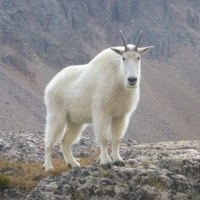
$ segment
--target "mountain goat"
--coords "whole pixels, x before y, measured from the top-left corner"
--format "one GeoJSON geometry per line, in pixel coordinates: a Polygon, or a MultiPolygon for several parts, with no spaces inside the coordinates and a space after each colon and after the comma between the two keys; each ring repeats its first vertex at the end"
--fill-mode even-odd
{"type": "Polygon", "coordinates": [[[105,165],[110,168],[112,157],[112,163],[116,165],[124,165],[123,158],[119,155],[119,148],[120,140],[124,135],[128,125],[131,113],[135,110],[139,99],[140,71],[140,56],[149,50],[152,46],[140,48],[138,46],[140,40],[141,32],[135,46],[126,44],[122,31],[121,32],[124,47],[113,47],[106,49],[100,53],[92,60],[87,64],[67,67],[62,70],[50,81],[45,90],[45,102],[47,109],[45,136],[45,161],[44,165],[45,171],[50,171],[54,170],[51,161],[51,155],[54,144],[60,139],[61,148],[65,159],[69,166],[73,168],[80,167],[79,163],[75,160],[71,151],[71,145],[79,140],[83,130],[88,123],[93,123],[95,138],[100,148],[100,165],[105,165]],[[111,123],[111,130],[112,148],[111,159],[108,153],[109,129],[109,120],[111,123]]]}

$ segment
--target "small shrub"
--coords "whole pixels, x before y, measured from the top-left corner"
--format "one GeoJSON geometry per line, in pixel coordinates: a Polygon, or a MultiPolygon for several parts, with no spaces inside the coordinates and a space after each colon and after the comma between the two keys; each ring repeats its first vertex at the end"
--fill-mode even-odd
{"type": "Polygon", "coordinates": [[[9,184],[10,180],[10,179],[3,174],[0,173],[0,188],[3,189],[7,188],[9,184]]]}

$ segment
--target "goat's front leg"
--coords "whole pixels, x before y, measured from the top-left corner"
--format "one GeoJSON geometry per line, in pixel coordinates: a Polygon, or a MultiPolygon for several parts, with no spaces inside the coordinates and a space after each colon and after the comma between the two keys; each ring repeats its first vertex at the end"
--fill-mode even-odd
{"type": "Polygon", "coordinates": [[[114,118],[112,119],[111,128],[111,133],[113,145],[112,146],[112,151],[111,155],[113,162],[114,165],[118,165],[123,166],[124,164],[124,162],[122,158],[119,153],[119,151],[120,139],[123,138],[124,135],[128,125],[129,120],[129,116],[125,115],[125,116],[114,118]]]}
{"type": "Polygon", "coordinates": [[[100,157],[99,155],[100,161],[100,165],[105,165],[103,166],[110,167],[111,165],[111,159],[108,153],[108,141],[109,143],[108,136],[108,117],[106,117],[104,113],[100,112],[96,113],[98,114],[94,113],[93,116],[93,122],[95,137],[97,143],[99,144],[100,148],[100,157]]]}

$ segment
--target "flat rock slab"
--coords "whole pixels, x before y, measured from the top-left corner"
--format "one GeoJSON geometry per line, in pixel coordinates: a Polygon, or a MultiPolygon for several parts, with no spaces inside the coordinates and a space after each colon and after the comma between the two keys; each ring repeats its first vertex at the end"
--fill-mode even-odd
{"type": "Polygon", "coordinates": [[[165,142],[154,144],[144,144],[134,145],[130,143],[123,144],[121,150],[123,159],[125,157],[125,167],[119,167],[113,166],[107,169],[102,167],[96,162],[88,166],[78,169],[73,169],[68,171],[57,177],[49,177],[44,180],[27,196],[27,200],[38,199],[72,199],[91,200],[102,199],[106,200],[137,199],[143,199],[147,200],[154,199],[171,200],[196,199],[200,199],[200,141],[184,141],[180,142],[165,142]]]}

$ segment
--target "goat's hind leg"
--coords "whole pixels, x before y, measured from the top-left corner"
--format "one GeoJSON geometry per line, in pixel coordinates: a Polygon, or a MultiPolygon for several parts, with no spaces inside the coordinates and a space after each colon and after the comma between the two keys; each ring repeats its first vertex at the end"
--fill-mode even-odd
{"type": "Polygon", "coordinates": [[[64,127],[64,119],[61,117],[55,116],[57,117],[47,117],[47,122],[45,132],[45,162],[43,166],[45,168],[45,172],[52,171],[54,170],[53,165],[52,167],[51,156],[52,150],[54,146],[55,143],[58,142],[60,136],[63,131],[64,127]]]}
{"type": "Polygon", "coordinates": [[[111,129],[112,143],[113,141],[112,147],[112,151],[111,155],[113,162],[114,165],[120,166],[124,166],[124,162],[122,158],[119,153],[119,150],[120,140],[124,135],[128,125],[129,120],[129,116],[121,116],[123,117],[113,118],[112,121],[111,125],[111,129]]]}
{"type": "Polygon", "coordinates": [[[84,127],[85,126],[81,124],[77,124],[71,121],[67,121],[66,128],[66,129],[63,134],[61,140],[61,146],[63,154],[65,159],[68,164],[69,167],[73,168],[80,167],[80,165],[75,159],[73,156],[71,149],[72,144],[79,141],[81,133],[84,127]]]}

